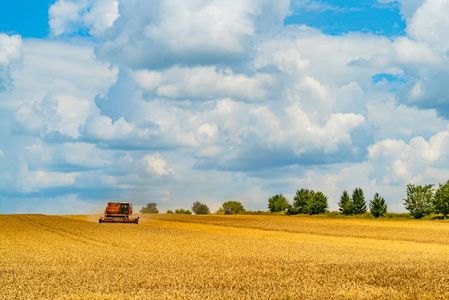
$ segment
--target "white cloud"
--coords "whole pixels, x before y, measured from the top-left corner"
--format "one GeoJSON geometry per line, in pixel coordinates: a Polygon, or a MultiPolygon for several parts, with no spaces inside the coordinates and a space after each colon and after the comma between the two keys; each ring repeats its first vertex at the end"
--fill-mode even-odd
{"type": "Polygon", "coordinates": [[[391,43],[385,45],[389,51],[380,51],[369,58],[362,58],[351,62],[352,64],[366,67],[375,68],[389,72],[395,72],[395,68],[399,67],[402,68],[414,68],[422,66],[427,66],[438,65],[444,62],[444,58],[433,50],[428,44],[421,42],[417,42],[406,37],[399,37],[391,43]]]}
{"type": "Polygon", "coordinates": [[[7,36],[6,34],[0,33],[0,65],[4,65],[3,66],[7,65],[12,61],[16,60],[20,57],[21,53],[21,49],[22,41],[21,37],[18,35],[7,36]]]}
{"type": "Polygon", "coordinates": [[[61,95],[59,99],[49,96],[44,97],[42,100],[29,103],[24,103],[17,108],[14,114],[14,119],[12,125],[13,133],[20,134],[39,136],[43,138],[50,134],[56,133],[69,136],[75,138],[79,137],[79,127],[84,124],[90,115],[97,111],[92,103],[84,99],[80,100],[69,95],[61,95]]]}
{"type": "Polygon", "coordinates": [[[247,51],[255,35],[263,33],[271,29],[274,24],[280,24],[287,13],[289,1],[285,0],[274,2],[266,0],[261,1],[247,0],[237,2],[229,0],[202,1],[204,0],[184,1],[174,0],[149,2],[142,0],[136,1],[123,1],[119,6],[120,16],[113,25],[111,32],[113,36],[98,49],[101,56],[127,65],[133,68],[170,66],[177,64],[211,64],[231,60],[240,59],[247,56],[247,51]]]}
{"type": "Polygon", "coordinates": [[[218,128],[216,124],[213,124],[213,125],[205,123],[206,124],[202,124],[197,130],[197,132],[201,139],[213,142],[216,140],[218,131],[218,128]]]}
{"type": "Polygon", "coordinates": [[[426,0],[396,0],[401,3],[401,13],[403,17],[404,18],[408,21],[413,16],[416,11],[426,0]]]}
{"type": "Polygon", "coordinates": [[[0,91],[6,88],[12,81],[10,77],[10,69],[9,65],[13,62],[18,61],[21,55],[21,50],[22,40],[19,35],[15,35],[9,36],[0,32],[0,91]]]}
{"type": "Polygon", "coordinates": [[[77,21],[79,17],[79,11],[83,8],[83,4],[70,1],[59,0],[52,5],[49,10],[49,24],[52,31],[55,35],[60,35],[64,33],[67,29],[68,24],[71,22],[77,21]]]}
{"type": "Polygon", "coordinates": [[[73,33],[85,27],[88,28],[90,34],[94,35],[98,35],[113,25],[114,21],[119,17],[117,0],[100,0],[96,1],[88,0],[58,0],[49,8],[49,23],[52,34],[56,36],[73,33]]]}
{"type": "Polygon", "coordinates": [[[441,172],[434,172],[435,169],[444,169],[448,167],[447,158],[449,152],[447,147],[449,143],[449,131],[441,131],[432,136],[428,141],[419,136],[412,138],[408,144],[401,140],[385,139],[369,147],[369,157],[373,165],[373,176],[384,184],[403,185],[412,182],[422,183],[423,182],[430,182],[432,183],[445,181],[447,179],[440,177],[441,172]]]}
{"type": "Polygon", "coordinates": [[[148,139],[148,134],[143,130],[135,126],[135,124],[127,122],[124,118],[120,118],[120,119],[114,122],[109,118],[105,116],[91,116],[86,122],[86,123],[81,129],[84,138],[93,141],[103,141],[122,142],[129,141],[131,144],[133,140],[139,141],[148,139]]]}
{"type": "Polygon", "coordinates": [[[286,28],[274,38],[264,40],[256,47],[257,55],[252,63],[257,70],[263,71],[274,67],[287,71],[286,66],[282,66],[282,60],[279,60],[279,53],[284,53],[287,57],[295,53],[299,55],[297,63],[300,67],[290,65],[296,72],[288,76],[281,77],[283,81],[290,84],[305,75],[315,79],[324,85],[331,84],[337,86],[346,85],[350,82],[357,82],[361,86],[371,82],[371,75],[384,66],[377,69],[359,68],[354,66],[353,62],[361,60],[368,60],[376,56],[389,53],[392,44],[391,40],[384,37],[369,34],[351,33],[344,36],[328,36],[315,29],[304,26],[291,26],[286,28]]]}
{"type": "Polygon", "coordinates": [[[50,144],[42,143],[37,143],[26,146],[21,156],[26,159],[28,169],[33,171],[41,169],[50,170],[62,170],[71,173],[81,170],[96,170],[104,168],[109,164],[110,164],[114,157],[114,153],[98,149],[95,145],[78,142],[69,142],[67,143],[50,144]]]}
{"type": "Polygon", "coordinates": [[[373,101],[368,103],[367,104],[367,118],[370,123],[377,128],[375,134],[376,140],[382,140],[392,136],[403,140],[407,140],[416,135],[428,137],[432,136],[436,132],[441,131],[445,129],[447,125],[447,121],[437,117],[437,114],[435,110],[421,110],[396,103],[393,101],[380,102],[382,101],[373,101]],[[421,120],[418,125],[417,120],[421,120]]]}
{"type": "Polygon", "coordinates": [[[160,153],[156,153],[152,155],[149,154],[144,157],[144,160],[147,162],[149,171],[154,172],[160,176],[163,175],[174,174],[174,173],[173,169],[169,168],[168,170],[166,167],[166,162],[163,158],[162,160],[160,153]]]}
{"type": "Polygon", "coordinates": [[[78,99],[78,101],[89,100],[92,104],[96,95],[104,94],[116,80],[118,70],[111,68],[109,63],[98,61],[94,55],[93,44],[85,42],[80,43],[32,39],[25,39],[22,44],[22,58],[21,63],[11,67],[11,76],[14,82],[14,89],[3,97],[3,103],[13,107],[26,102],[31,103],[50,95],[56,99],[70,97],[78,99]]]}
{"type": "Polygon", "coordinates": [[[41,101],[35,102],[31,105],[27,103],[22,104],[16,111],[14,115],[13,131],[18,134],[26,134],[38,136],[43,137],[49,130],[49,125],[60,120],[57,114],[57,107],[58,103],[57,100],[50,97],[46,97],[41,101]]]}
{"type": "Polygon", "coordinates": [[[90,29],[90,34],[96,35],[104,31],[112,26],[115,20],[119,17],[118,6],[118,0],[98,0],[93,2],[91,7],[88,8],[86,13],[82,17],[84,22],[90,29]]]}
{"type": "Polygon", "coordinates": [[[58,172],[36,171],[28,172],[28,176],[24,180],[24,186],[26,190],[36,190],[44,188],[53,187],[59,187],[68,186],[72,185],[75,181],[76,173],[62,173],[58,172]]]}
{"type": "Polygon", "coordinates": [[[449,48],[449,33],[447,29],[449,26],[449,20],[447,17],[449,13],[449,3],[445,0],[427,0],[418,8],[413,16],[410,20],[406,30],[409,36],[418,41],[426,42],[428,44],[434,49],[441,53],[445,53],[449,48]]]}
{"type": "Polygon", "coordinates": [[[266,99],[269,95],[269,89],[275,85],[276,81],[272,76],[263,74],[257,74],[254,78],[250,78],[243,74],[234,75],[231,70],[217,71],[215,67],[207,67],[185,68],[175,67],[162,72],[149,72],[144,70],[136,72],[135,78],[140,87],[148,91],[154,91],[158,96],[176,99],[209,99],[229,97],[233,97],[248,100],[261,100],[266,99]]]}
{"type": "Polygon", "coordinates": [[[286,135],[286,143],[290,142],[296,145],[296,153],[301,153],[310,151],[312,152],[322,148],[326,152],[334,152],[338,150],[339,146],[344,145],[352,145],[351,135],[351,131],[365,124],[365,120],[362,115],[337,113],[329,116],[324,126],[321,126],[310,119],[306,113],[297,105],[293,105],[286,109],[286,113],[290,120],[289,125],[290,129],[286,135]]]}
{"type": "Polygon", "coordinates": [[[302,60],[301,56],[297,50],[293,49],[289,49],[288,51],[284,52],[279,51],[273,54],[273,64],[277,65],[279,69],[284,72],[291,74],[306,67],[310,62],[307,60],[302,60]]]}

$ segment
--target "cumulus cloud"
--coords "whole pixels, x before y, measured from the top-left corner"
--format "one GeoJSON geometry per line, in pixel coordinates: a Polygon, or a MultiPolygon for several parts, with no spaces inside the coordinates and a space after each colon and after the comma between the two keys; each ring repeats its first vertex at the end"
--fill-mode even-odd
{"type": "Polygon", "coordinates": [[[444,130],[448,123],[443,119],[438,117],[436,110],[424,110],[426,111],[396,103],[392,100],[389,101],[374,101],[367,103],[367,118],[372,125],[376,127],[375,136],[376,140],[383,140],[393,136],[402,140],[408,140],[415,135],[422,136],[429,139],[434,133],[444,130]],[[416,127],[416,120],[420,120],[420,125],[416,127]]]}
{"type": "Polygon", "coordinates": [[[447,175],[447,172],[435,172],[434,169],[444,169],[449,166],[447,158],[448,154],[449,132],[446,130],[437,133],[427,140],[419,136],[412,138],[408,144],[401,140],[385,139],[369,147],[369,157],[372,161],[373,165],[373,176],[384,184],[403,185],[409,182],[415,182],[419,183],[426,182],[441,182],[447,180],[440,175],[447,175]]]}
{"type": "Polygon", "coordinates": [[[147,162],[149,171],[154,172],[160,176],[163,175],[174,174],[174,172],[172,168],[167,169],[165,160],[160,157],[162,156],[158,153],[156,153],[152,155],[149,154],[144,157],[144,160],[147,162]]]}
{"type": "Polygon", "coordinates": [[[56,36],[75,33],[79,30],[86,28],[91,35],[97,36],[113,25],[114,21],[119,17],[118,8],[118,0],[112,0],[89,1],[83,0],[58,0],[49,8],[49,22],[51,33],[56,36]]]}
{"type": "Polygon", "coordinates": [[[446,1],[431,1],[418,0],[414,1],[401,1],[401,8],[407,21],[407,37],[400,37],[392,43],[391,50],[373,57],[369,61],[372,66],[388,68],[398,67],[405,81],[398,93],[398,99],[401,103],[423,109],[436,109],[438,115],[447,119],[449,115],[449,107],[447,103],[448,87],[444,83],[449,77],[449,63],[447,57],[447,51],[449,47],[446,29],[448,25],[446,16],[448,12],[449,6],[446,1]]]}
{"type": "Polygon", "coordinates": [[[21,55],[21,50],[22,40],[19,35],[15,35],[9,36],[0,32],[0,91],[6,88],[10,81],[11,80],[9,70],[9,64],[19,59],[21,55]]]}
{"type": "Polygon", "coordinates": [[[449,48],[449,34],[447,30],[449,23],[447,16],[449,12],[449,3],[444,0],[427,0],[418,8],[410,20],[406,30],[408,34],[416,40],[424,42],[432,46],[432,48],[441,53],[445,53],[449,48]]]}
{"type": "Polygon", "coordinates": [[[20,57],[20,52],[22,41],[20,36],[18,35],[7,36],[6,34],[0,33],[0,65],[7,66],[11,61],[16,60],[20,57]]]}
{"type": "Polygon", "coordinates": [[[106,116],[92,116],[87,119],[85,124],[80,127],[80,130],[82,135],[81,140],[94,142],[98,144],[116,148],[130,148],[148,146],[148,142],[150,138],[148,131],[136,127],[135,124],[127,122],[123,117],[114,122],[106,116]]]}
{"type": "Polygon", "coordinates": [[[406,37],[400,37],[389,45],[389,52],[380,52],[368,59],[361,59],[351,62],[352,65],[360,65],[360,66],[376,68],[387,70],[391,70],[396,67],[410,69],[425,66],[436,66],[444,62],[444,58],[433,50],[427,43],[417,42],[406,37]]]}
{"type": "Polygon", "coordinates": [[[87,100],[92,103],[95,96],[105,94],[117,78],[118,69],[112,68],[109,63],[98,61],[94,54],[93,45],[87,42],[77,43],[52,40],[27,39],[22,41],[22,54],[21,63],[15,65],[11,70],[11,77],[14,82],[14,89],[2,96],[2,102],[10,106],[18,106],[25,102],[31,103],[50,95],[65,102],[63,99],[75,98],[79,101],[87,100]]]}
{"type": "Polygon", "coordinates": [[[60,121],[57,112],[57,107],[58,103],[57,100],[50,97],[47,97],[38,102],[35,102],[31,105],[27,103],[22,104],[16,111],[14,115],[14,122],[12,126],[14,133],[19,134],[26,134],[38,136],[43,137],[47,133],[49,129],[49,125],[56,121],[60,121]]]}
{"type": "Polygon", "coordinates": [[[79,137],[79,127],[84,124],[90,115],[96,111],[92,103],[84,99],[78,99],[68,95],[62,95],[57,99],[49,95],[40,100],[28,103],[26,102],[22,104],[16,109],[12,123],[12,129],[13,133],[17,134],[37,136],[37,137],[54,139],[55,138],[71,138],[75,139],[79,137]]]}
{"type": "Polygon", "coordinates": [[[230,60],[242,59],[247,56],[247,51],[254,36],[269,31],[276,22],[280,24],[287,13],[289,1],[285,0],[275,2],[247,0],[238,2],[232,1],[182,1],[176,0],[147,2],[148,1],[122,1],[119,6],[120,17],[114,22],[111,32],[111,37],[100,46],[98,51],[101,56],[134,68],[151,67],[165,67],[177,64],[189,65],[202,64],[225,63],[230,60]]]}
{"type": "Polygon", "coordinates": [[[142,70],[135,73],[135,79],[139,86],[146,91],[153,92],[158,96],[174,99],[195,99],[206,100],[210,99],[231,97],[246,100],[266,100],[270,95],[269,90],[276,84],[276,80],[272,76],[264,74],[256,74],[252,79],[243,74],[233,74],[232,70],[217,71],[216,67],[207,67],[185,68],[174,67],[162,72],[150,72],[142,70]]]}

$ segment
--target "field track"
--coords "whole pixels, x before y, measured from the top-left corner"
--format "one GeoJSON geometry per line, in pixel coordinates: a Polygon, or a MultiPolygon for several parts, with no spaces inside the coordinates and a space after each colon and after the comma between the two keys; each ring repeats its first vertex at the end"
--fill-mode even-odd
{"type": "Polygon", "coordinates": [[[449,299],[449,223],[444,221],[345,219],[299,216],[198,216],[162,215],[142,215],[140,224],[97,224],[97,216],[0,215],[0,299],[306,299],[449,299]]]}

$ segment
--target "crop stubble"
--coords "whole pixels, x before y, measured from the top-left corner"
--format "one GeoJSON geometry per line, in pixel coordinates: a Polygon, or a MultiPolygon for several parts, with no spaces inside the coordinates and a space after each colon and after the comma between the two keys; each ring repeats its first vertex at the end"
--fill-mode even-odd
{"type": "Polygon", "coordinates": [[[449,285],[446,267],[449,261],[449,223],[436,221],[336,219],[276,216],[213,216],[157,215],[142,216],[140,224],[100,224],[87,221],[96,217],[81,216],[6,215],[0,215],[0,299],[170,299],[174,298],[201,299],[285,299],[287,294],[291,299],[381,298],[449,298],[449,285]]]}

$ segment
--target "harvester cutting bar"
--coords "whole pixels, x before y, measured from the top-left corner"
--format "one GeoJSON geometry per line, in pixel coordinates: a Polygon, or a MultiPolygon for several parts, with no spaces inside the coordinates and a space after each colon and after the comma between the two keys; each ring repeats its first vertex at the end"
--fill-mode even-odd
{"type": "Polygon", "coordinates": [[[99,223],[133,223],[138,224],[139,218],[116,218],[102,217],[99,219],[99,223]]]}

